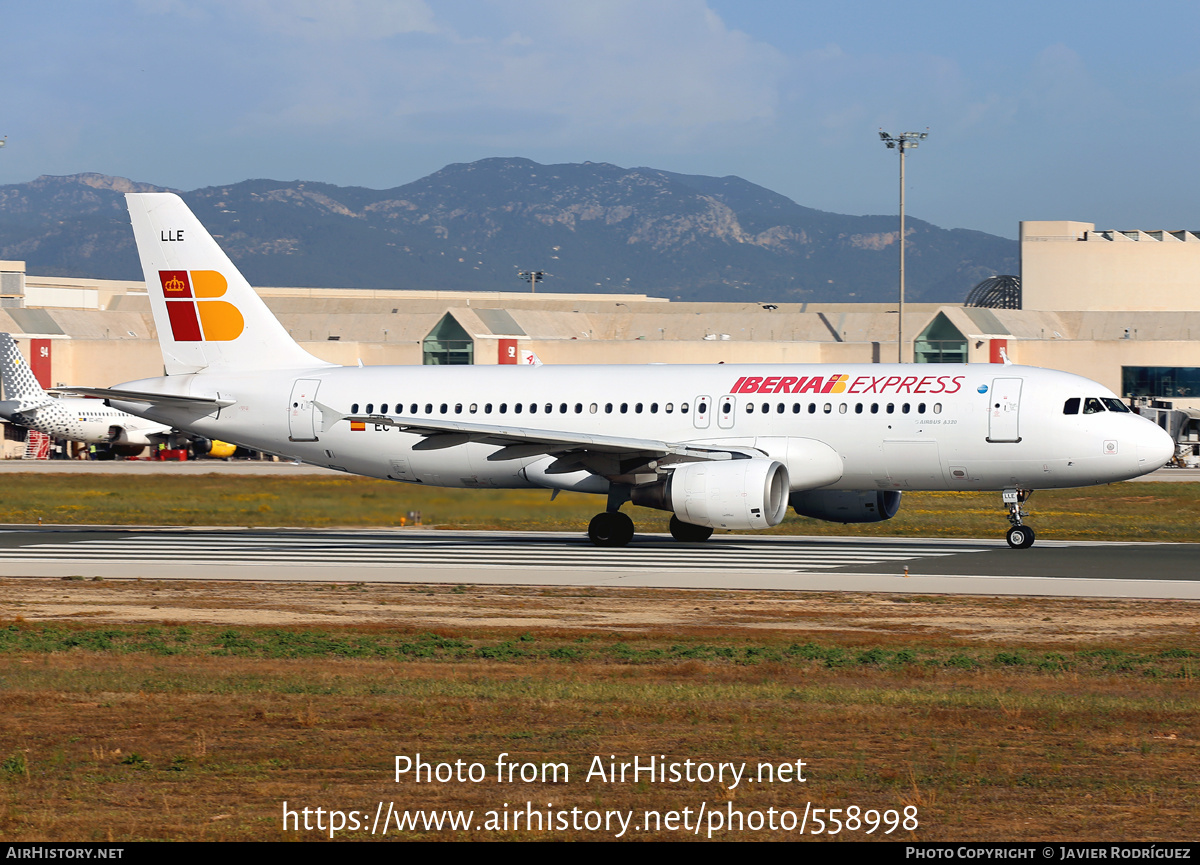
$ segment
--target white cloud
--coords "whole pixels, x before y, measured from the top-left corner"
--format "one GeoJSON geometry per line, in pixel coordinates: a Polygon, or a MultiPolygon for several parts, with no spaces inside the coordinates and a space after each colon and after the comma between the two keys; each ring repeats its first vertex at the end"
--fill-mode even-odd
{"type": "Polygon", "coordinates": [[[744,133],[746,125],[773,123],[786,61],[780,51],[727,26],[702,0],[608,0],[602,3],[565,3],[546,0],[476,0],[449,7],[419,2],[240,0],[223,8],[228,19],[246,19],[272,34],[271,61],[281,91],[259,101],[269,107],[243,119],[242,129],[296,131],[297,125],[315,129],[326,123],[354,124],[342,132],[401,141],[459,133],[491,147],[591,142],[631,136],[669,146],[713,136],[731,137],[744,133]],[[463,8],[478,10],[481,23],[474,25],[463,8]]]}
{"type": "Polygon", "coordinates": [[[288,37],[314,42],[385,39],[401,34],[417,32],[435,32],[434,14],[424,0],[224,0],[230,13],[252,17],[264,30],[288,37]]]}

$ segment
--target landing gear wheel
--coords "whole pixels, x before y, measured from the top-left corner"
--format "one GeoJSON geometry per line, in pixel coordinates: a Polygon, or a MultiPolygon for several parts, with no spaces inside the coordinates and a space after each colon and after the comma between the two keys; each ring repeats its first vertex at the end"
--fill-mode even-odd
{"type": "Polygon", "coordinates": [[[714,528],[687,523],[680,520],[674,514],[670,520],[670,533],[675,540],[682,542],[702,542],[708,540],[713,533],[714,528]]]}
{"type": "Polygon", "coordinates": [[[1013,527],[1008,530],[1006,539],[1010,547],[1014,548],[1025,549],[1030,547],[1034,544],[1035,538],[1035,534],[1033,530],[1027,526],[1022,525],[1013,527]]]}
{"type": "Polygon", "coordinates": [[[594,545],[606,547],[623,547],[631,541],[634,534],[634,524],[628,516],[619,512],[607,512],[596,515],[591,521],[588,530],[588,536],[594,545]]]}

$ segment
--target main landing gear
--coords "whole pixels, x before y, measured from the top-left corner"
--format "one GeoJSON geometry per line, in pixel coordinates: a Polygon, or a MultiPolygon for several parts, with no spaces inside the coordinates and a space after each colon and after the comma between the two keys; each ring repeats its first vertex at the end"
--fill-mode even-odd
{"type": "Polygon", "coordinates": [[[627,545],[634,535],[634,525],[632,520],[626,515],[618,511],[597,514],[590,522],[588,530],[588,536],[594,545],[608,547],[621,547],[627,545]]]}
{"type": "Polygon", "coordinates": [[[1023,549],[1031,547],[1035,540],[1035,534],[1032,529],[1022,524],[1022,517],[1029,515],[1021,509],[1021,505],[1033,494],[1031,490],[1008,489],[1003,491],[1003,500],[1009,511],[1008,517],[1011,527],[1007,532],[1006,539],[1010,547],[1017,549],[1023,549]]]}
{"type": "MultiPolygon", "coordinates": [[[[630,517],[618,511],[598,514],[590,521],[587,535],[595,546],[619,547],[627,545],[634,535],[634,525],[630,517]]],[[[672,515],[670,522],[670,533],[676,541],[695,543],[706,541],[713,533],[713,528],[684,522],[672,515]]]]}
{"type": "MultiPolygon", "coordinates": [[[[632,540],[635,531],[633,521],[619,510],[624,503],[630,500],[630,488],[613,484],[609,493],[607,511],[594,516],[588,526],[588,536],[594,545],[605,547],[624,547],[632,540]]],[[[684,522],[672,515],[670,522],[670,531],[673,538],[681,542],[704,542],[713,534],[713,528],[684,522]]]]}

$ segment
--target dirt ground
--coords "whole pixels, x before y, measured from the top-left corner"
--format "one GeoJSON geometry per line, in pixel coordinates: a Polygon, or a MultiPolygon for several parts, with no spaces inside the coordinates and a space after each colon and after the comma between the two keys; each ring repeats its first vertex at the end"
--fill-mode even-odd
{"type": "Polygon", "coordinates": [[[932,640],[979,644],[1078,646],[1093,644],[1143,646],[1194,642],[1200,631],[1200,602],[1147,600],[1011,598],[730,591],[411,585],[358,583],[326,584],[10,578],[0,579],[0,620],[35,622],[210,624],[328,627],[368,625],[438,630],[456,628],[518,630],[663,632],[677,629],[744,633],[764,629],[905,643],[932,640]]]}

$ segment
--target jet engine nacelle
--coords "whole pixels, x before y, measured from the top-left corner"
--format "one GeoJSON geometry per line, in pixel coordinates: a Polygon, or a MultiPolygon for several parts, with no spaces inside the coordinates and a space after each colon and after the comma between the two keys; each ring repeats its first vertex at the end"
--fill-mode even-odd
{"type": "Polygon", "coordinates": [[[786,514],[789,485],[788,472],[783,464],[774,460],[756,458],[688,463],[675,468],[668,482],[667,498],[670,508],[681,521],[700,526],[736,530],[763,529],[780,524],[786,514]]]}
{"type": "Polygon", "coordinates": [[[791,493],[789,503],[799,515],[839,523],[865,523],[885,521],[892,518],[899,511],[901,492],[894,490],[879,491],[845,490],[810,490],[791,493]]]}
{"type": "Polygon", "coordinates": [[[145,447],[151,444],[149,437],[143,432],[137,430],[131,431],[119,425],[113,425],[109,426],[107,441],[115,445],[145,447]]]}

